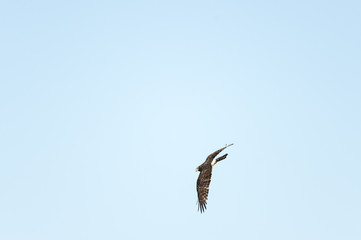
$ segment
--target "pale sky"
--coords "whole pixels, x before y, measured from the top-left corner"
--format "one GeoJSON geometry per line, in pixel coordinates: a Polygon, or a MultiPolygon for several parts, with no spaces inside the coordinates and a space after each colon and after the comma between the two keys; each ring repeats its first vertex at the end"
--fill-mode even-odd
{"type": "Polygon", "coordinates": [[[357,1],[48,1],[4,1],[0,2],[0,212],[0,239],[12,240],[179,239],[316,240],[357,240],[361,239],[361,36],[361,3],[357,1]],[[203,214],[197,212],[195,183],[199,174],[194,171],[210,153],[230,143],[235,145],[225,150],[229,157],[214,167],[207,209],[203,214]]]}

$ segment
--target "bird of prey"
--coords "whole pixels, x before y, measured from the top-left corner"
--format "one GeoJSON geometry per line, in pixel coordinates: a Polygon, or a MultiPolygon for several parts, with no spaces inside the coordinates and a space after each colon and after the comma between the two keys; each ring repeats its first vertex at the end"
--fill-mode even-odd
{"type": "Polygon", "coordinates": [[[215,159],[216,156],[222,151],[226,148],[233,145],[234,144],[230,144],[214,152],[208,156],[204,163],[197,167],[196,170],[200,172],[197,182],[198,204],[198,209],[201,213],[205,211],[206,207],[209,189],[209,186],[211,181],[212,171],[212,167],[218,162],[225,159],[226,158],[228,154],[222,155],[222,156],[215,159]]]}

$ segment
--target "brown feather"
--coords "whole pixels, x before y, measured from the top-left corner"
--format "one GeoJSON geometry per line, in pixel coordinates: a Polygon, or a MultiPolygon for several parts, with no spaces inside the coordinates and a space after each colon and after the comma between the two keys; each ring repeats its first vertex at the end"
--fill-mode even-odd
{"type": "Polygon", "coordinates": [[[198,210],[202,211],[201,212],[201,213],[206,209],[207,199],[208,199],[209,187],[211,180],[212,172],[212,168],[211,166],[207,168],[202,170],[199,175],[197,182],[198,203],[198,210]]]}
{"type": "MultiPolygon", "coordinates": [[[[212,171],[212,166],[211,164],[214,158],[221,152],[226,148],[234,144],[230,144],[216,151],[209,155],[204,163],[200,165],[197,169],[200,173],[197,182],[198,204],[198,208],[201,212],[201,213],[205,211],[207,203],[208,196],[209,190],[209,186],[211,181],[212,171]]],[[[228,154],[226,154],[216,159],[214,164],[226,158],[228,154]]]]}

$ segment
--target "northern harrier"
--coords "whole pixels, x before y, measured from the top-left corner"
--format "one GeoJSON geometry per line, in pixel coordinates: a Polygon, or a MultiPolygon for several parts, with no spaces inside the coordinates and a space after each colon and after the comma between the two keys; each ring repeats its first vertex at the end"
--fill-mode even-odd
{"type": "Polygon", "coordinates": [[[206,207],[209,189],[209,186],[211,181],[212,171],[212,167],[218,162],[225,159],[226,158],[228,154],[226,154],[222,156],[215,159],[216,156],[222,151],[226,148],[233,145],[234,144],[230,144],[214,152],[208,156],[204,163],[197,167],[196,170],[200,172],[197,182],[198,204],[198,208],[201,212],[201,213],[205,211],[206,207]]]}

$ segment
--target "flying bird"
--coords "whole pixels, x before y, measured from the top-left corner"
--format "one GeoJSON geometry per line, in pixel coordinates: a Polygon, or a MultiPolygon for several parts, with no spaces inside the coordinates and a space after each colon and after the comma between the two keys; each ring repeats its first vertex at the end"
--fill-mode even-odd
{"type": "Polygon", "coordinates": [[[215,159],[216,156],[222,151],[228,147],[233,145],[233,143],[232,143],[214,152],[208,156],[204,163],[197,167],[196,170],[200,172],[199,176],[197,180],[198,205],[198,209],[201,213],[205,211],[208,197],[209,187],[211,181],[212,171],[212,167],[218,162],[225,159],[226,158],[228,154],[222,155],[222,156],[215,159]]]}

